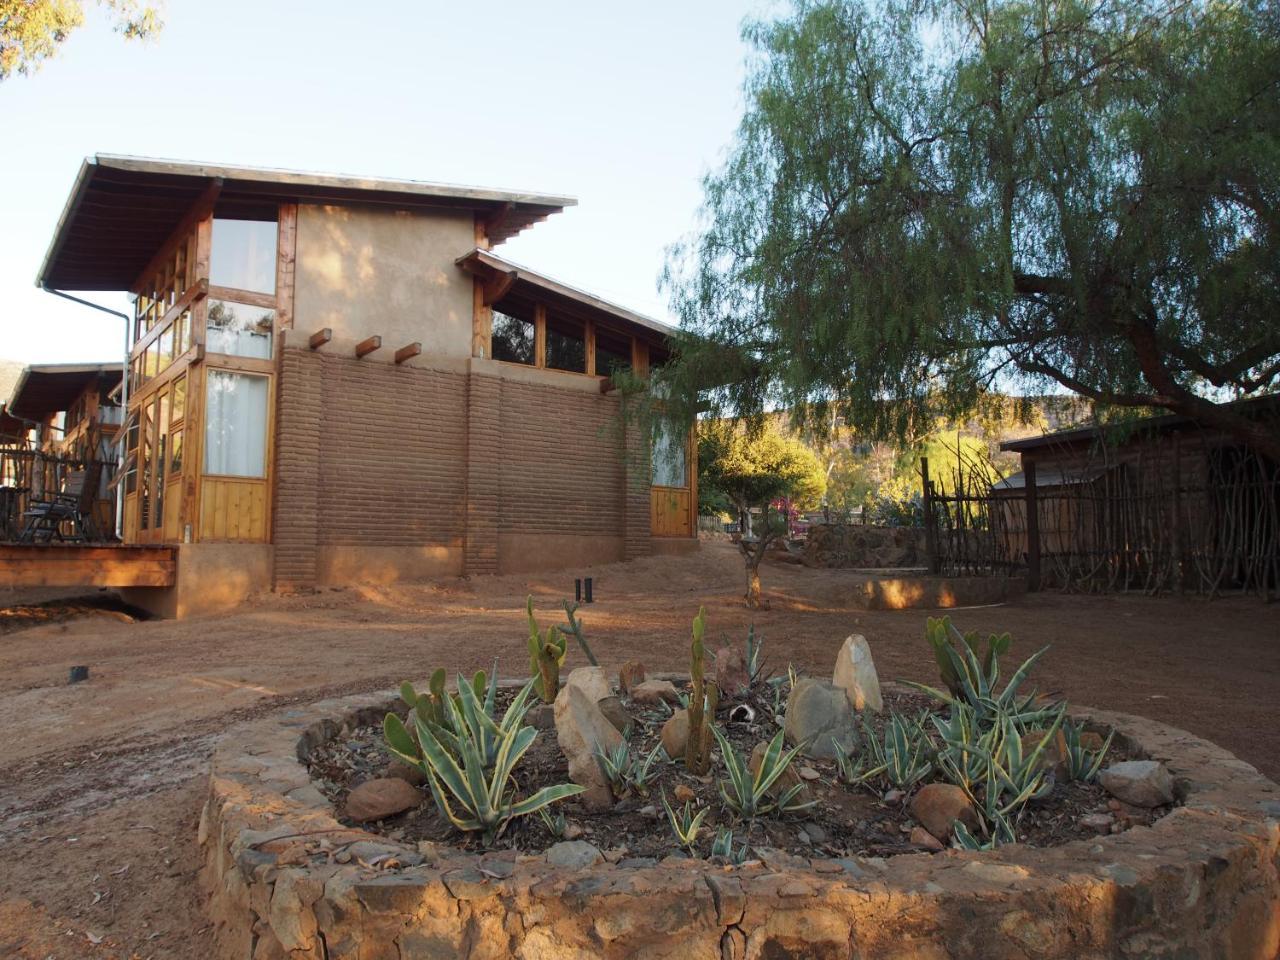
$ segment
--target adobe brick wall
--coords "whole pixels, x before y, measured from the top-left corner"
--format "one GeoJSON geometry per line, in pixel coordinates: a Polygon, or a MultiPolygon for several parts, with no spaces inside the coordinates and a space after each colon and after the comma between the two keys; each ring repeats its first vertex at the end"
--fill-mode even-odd
{"type": "MultiPolygon", "coordinates": [[[[346,546],[354,557],[358,548],[428,548],[460,557],[456,570],[473,575],[536,567],[540,563],[539,538],[547,538],[547,567],[587,558],[637,556],[648,550],[649,514],[647,470],[630,484],[622,448],[637,445],[619,419],[620,401],[592,390],[504,377],[490,364],[483,370],[442,370],[286,346],[283,352],[279,387],[275,583],[281,589],[314,586],[333,565],[316,559],[346,546]],[[503,558],[501,543],[522,556],[503,558]]],[[[380,566],[395,565],[394,551],[382,550],[380,566]]]]}

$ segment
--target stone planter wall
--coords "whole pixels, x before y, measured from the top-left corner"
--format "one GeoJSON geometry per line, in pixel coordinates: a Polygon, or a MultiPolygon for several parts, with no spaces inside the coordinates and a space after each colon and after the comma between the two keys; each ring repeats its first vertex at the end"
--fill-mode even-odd
{"type": "Polygon", "coordinates": [[[836,568],[899,568],[922,567],[927,563],[923,528],[885,527],[855,524],[814,524],[808,528],[803,557],[806,566],[836,568]]]}
{"type": "Polygon", "coordinates": [[[571,870],[510,852],[474,856],[444,848],[422,851],[337,823],[333,809],[312,785],[302,761],[316,744],[385,711],[394,697],[390,693],[314,704],[231,732],[216,752],[198,836],[205,861],[203,875],[221,956],[238,960],[445,960],[551,960],[795,958],[977,960],[1076,958],[1221,958],[1271,960],[1280,944],[1280,791],[1251,767],[1211,744],[1173,728],[1125,715],[1076,710],[1098,725],[1113,726],[1137,748],[1169,764],[1185,803],[1153,826],[1045,850],[1011,846],[992,852],[808,861],[785,855],[734,868],[681,859],[625,861],[571,870]]]}

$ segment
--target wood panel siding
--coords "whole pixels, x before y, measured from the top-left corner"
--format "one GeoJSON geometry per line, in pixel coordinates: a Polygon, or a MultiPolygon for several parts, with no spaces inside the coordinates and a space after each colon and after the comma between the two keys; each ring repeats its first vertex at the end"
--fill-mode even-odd
{"type": "Polygon", "coordinates": [[[256,479],[206,476],[202,481],[200,535],[202,541],[266,542],[268,538],[268,482],[264,479],[256,479]]]}
{"type": "Polygon", "coordinates": [[[692,537],[692,494],[689,488],[651,487],[651,535],[657,537],[692,537]]]}

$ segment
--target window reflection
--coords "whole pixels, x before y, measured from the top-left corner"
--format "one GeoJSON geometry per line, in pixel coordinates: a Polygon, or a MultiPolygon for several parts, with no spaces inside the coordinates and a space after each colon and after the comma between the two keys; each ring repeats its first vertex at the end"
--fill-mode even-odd
{"type": "Polygon", "coordinates": [[[276,222],[218,219],[214,219],[212,227],[212,243],[209,280],[211,284],[262,293],[271,294],[275,293],[277,228],[276,222]]]}
{"type": "Polygon", "coordinates": [[[586,347],[584,326],[582,322],[553,314],[548,314],[546,324],[546,364],[548,368],[582,373],[586,373],[586,347]]]}
{"type": "Polygon", "coordinates": [[[653,445],[652,456],[652,486],[683,487],[688,486],[686,459],[687,435],[675,429],[673,424],[665,420],[659,423],[653,445]]]}
{"type": "Polygon", "coordinates": [[[267,404],[270,378],[213,369],[209,371],[207,404],[204,472],[208,474],[249,477],[265,477],[267,404]]]}
{"type": "Polygon", "coordinates": [[[272,354],[272,329],[275,317],[275,310],[214,299],[209,299],[207,314],[206,349],[210,352],[252,358],[269,359],[272,354]]]}
{"type": "Polygon", "coordinates": [[[596,326],[596,351],[595,370],[598,375],[611,376],[616,373],[629,371],[631,367],[631,345],[629,339],[596,326]]]}
{"type": "Polygon", "coordinates": [[[536,360],[535,325],[534,320],[519,317],[495,310],[493,314],[492,331],[492,358],[496,360],[532,365],[536,360]]]}

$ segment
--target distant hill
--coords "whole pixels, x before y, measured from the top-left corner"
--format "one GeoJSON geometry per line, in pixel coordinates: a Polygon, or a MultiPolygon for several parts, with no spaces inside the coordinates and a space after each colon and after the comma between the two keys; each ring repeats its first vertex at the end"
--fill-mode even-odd
{"type": "Polygon", "coordinates": [[[0,358],[0,403],[7,403],[22,371],[26,365],[22,362],[0,358]]]}

